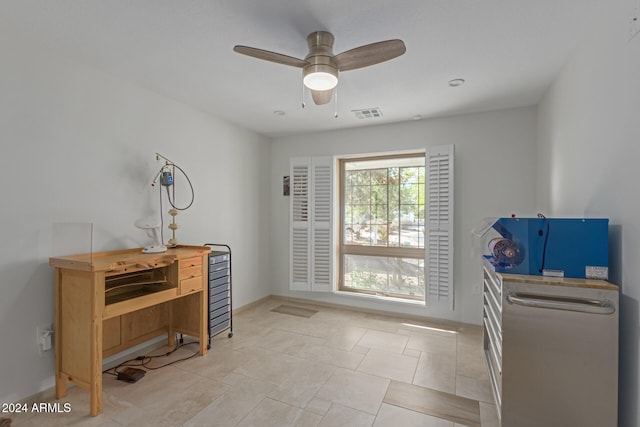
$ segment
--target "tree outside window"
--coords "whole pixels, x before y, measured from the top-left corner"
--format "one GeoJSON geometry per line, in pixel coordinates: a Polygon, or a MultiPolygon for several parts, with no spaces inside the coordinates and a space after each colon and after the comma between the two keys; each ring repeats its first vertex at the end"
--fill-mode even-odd
{"type": "Polygon", "coordinates": [[[423,300],[425,292],[424,271],[425,243],[425,165],[424,152],[413,155],[350,159],[342,159],[341,164],[341,186],[340,193],[342,238],[340,248],[340,289],[344,290],[423,300]]]}

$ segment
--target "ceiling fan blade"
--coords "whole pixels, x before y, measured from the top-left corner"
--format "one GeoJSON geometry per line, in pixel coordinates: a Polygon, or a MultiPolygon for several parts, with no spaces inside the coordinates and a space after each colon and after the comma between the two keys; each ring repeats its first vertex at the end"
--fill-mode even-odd
{"type": "Polygon", "coordinates": [[[313,100],[316,105],[321,105],[329,103],[332,97],[333,92],[333,88],[328,90],[320,91],[316,90],[312,90],[311,92],[313,100]]]}
{"type": "Polygon", "coordinates": [[[289,56],[265,50],[240,45],[236,45],[233,49],[235,52],[260,59],[285,65],[302,68],[310,64],[307,61],[289,56]]]}
{"type": "Polygon", "coordinates": [[[358,47],[339,54],[334,57],[340,71],[348,71],[369,66],[389,60],[400,56],[406,52],[406,48],[404,42],[398,39],[384,41],[378,42],[358,47]]]}

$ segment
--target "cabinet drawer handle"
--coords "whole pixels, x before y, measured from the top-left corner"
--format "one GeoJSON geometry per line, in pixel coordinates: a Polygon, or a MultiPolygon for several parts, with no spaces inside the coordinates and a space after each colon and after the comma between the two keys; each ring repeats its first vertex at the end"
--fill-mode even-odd
{"type": "Polygon", "coordinates": [[[615,313],[615,307],[609,300],[603,300],[605,301],[585,299],[555,297],[557,298],[541,298],[534,295],[520,294],[512,293],[507,296],[507,301],[512,304],[535,308],[540,308],[562,310],[605,315],[609,315],[615,313]]]}

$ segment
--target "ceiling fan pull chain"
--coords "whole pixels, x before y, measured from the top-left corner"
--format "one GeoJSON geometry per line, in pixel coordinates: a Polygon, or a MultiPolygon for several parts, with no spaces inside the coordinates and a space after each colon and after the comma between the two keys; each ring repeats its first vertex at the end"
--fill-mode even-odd
{"type": "Polygon", "coordinates": [[[336,86],[334,90],[334,118],[338,118],[338,87],[336,86]]]}
{"type": "Polygon", "coordinates": [[[301,105],[303,109],[306,107],[305,98],[305,86],[306,85],[302,84],[302,101],[301,105]]]}

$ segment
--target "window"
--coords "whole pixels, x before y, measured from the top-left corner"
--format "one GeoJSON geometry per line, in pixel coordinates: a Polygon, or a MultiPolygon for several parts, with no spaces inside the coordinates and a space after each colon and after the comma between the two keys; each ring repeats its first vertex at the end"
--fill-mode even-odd
{"type": "Polygon", "coordinates": [[[344,159],[340,161],[340,183],[341,229],[339,286],[341,290],[423,300],[425,295],[424,261],[425,255],[425,161],[424,152],[413,155],[391,156],[368,158],[344,159]]]}
{"type": "Polygon", "coordinates": [[[295,291],[330,292],[340,290],[426,301],[427,305],[448,304],[453,310],[453,185],[454,145],[428,147],[427,152],[405,155],[342,159],[338,161],[330,157],[297,157],[291,159],[290,168],[291,195],[290,200],[290,289],[295,291]]]}

